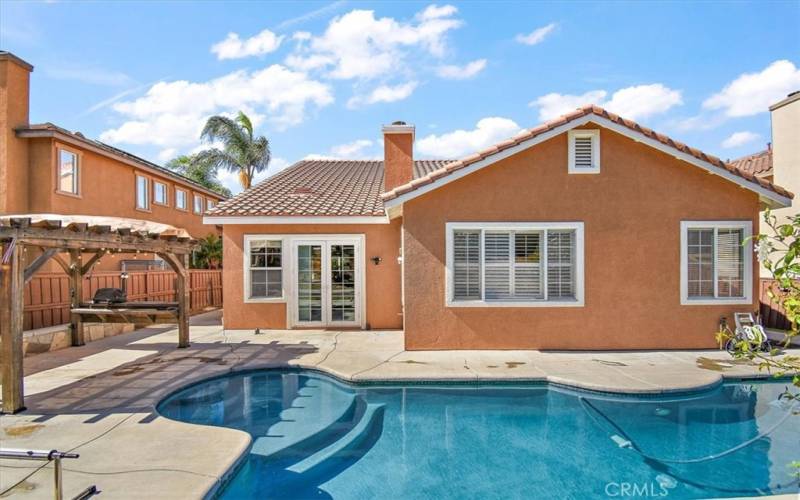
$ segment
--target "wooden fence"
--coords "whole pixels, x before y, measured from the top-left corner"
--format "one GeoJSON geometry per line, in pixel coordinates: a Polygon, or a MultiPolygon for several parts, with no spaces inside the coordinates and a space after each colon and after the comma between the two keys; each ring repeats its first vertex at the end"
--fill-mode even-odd
{"type": "Polygon", "coordinates": [[[785,311],[778,300],[771,299],[768,295],[768,292],[771,288],[775,294],[779,296],[780,292],[776,285],[776,281],[772,279],[762,279],[760,281],[760,308],[761,322],[765,327],[786,330],[790,329],[791,325],[785,315],[785,311]]]}
{"type": "MultiPolygon", "coordinates": [[[[23,328],[27,330],[68,323],[70,319],[69,308],[70,300],[69,279],[67,275],[62,273],[38,273],[25,285],[24,298],[24,323],[23,328]]],[[[128,272],[127,295],[129,301],[175,301],[175,273],[171,271],[128,272]]],[[[222,307],[222,270],[189,270],[190,312],[199,312],[207,307],[222,307]]],[[[120,272],[95,272],[87,276],[83,288],[83,298],[86,302],[92,298],[97,289],[106,287],[121,288],[120,272]]]]}

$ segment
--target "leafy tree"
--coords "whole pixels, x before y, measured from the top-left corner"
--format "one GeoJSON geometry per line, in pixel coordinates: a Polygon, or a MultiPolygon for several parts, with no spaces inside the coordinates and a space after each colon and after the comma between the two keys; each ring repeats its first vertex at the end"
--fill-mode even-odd
{"type": "Polygon", "coordinates": [[[223,250],[222,241],[220,237],[213,233],[199,240],[200,246],[192,255],[191,267],[197,269],[216,269],[220,268],[222,260],[222,252],[223,250]]]}
{"type": "Polygon", "coordinates": [[[201,160],[197,155],[181,155],[169,161],[165,166],[170,169],[185,176],[211,190],[226,196],[230,197],[231,193],[229,189],[222,185],[217,178],[218,170],[216,166],[209,162],[201,160]]]}
{"type": "Polygon", "coordinates": [[[237,174],[243,189],[250,189],[254,175],[267,169],[271,158],[269,142],[265,136],[255,136],[251,120],[241,110],[234,119],[224,116],[213,116],[209,118],[202,132],[201,137],[204,141],[211,143],[217,142],[222,145],[222,149],[212,148],[199,152],[197,156],[200,161],[207,162],[217,168],[222,168],[237,174]]]}
{"type": "MultiPolygon", "coordinates": [[[[793,389],[788,389],[780,397],[795,404],[800,401],[800,356],[783,354],[780,348],[786,348],[800,333],[800,214],[787,217],[781,222],[767,210],[762,219],[771,230],[771,234],[760,234],[754,237],[759,260],[765,268],[771,272],[776,283],[768,292],[768,296],[782,305],[790,326],[779,348],[774,348],[768,352],[762,352],[759,346],[746,340],[736,340],[730,331],[720,332],[716,336],[722,343],[734,339],[734,351],[732,355],[736,359],[744,359],[758,363],[759,369],[768,371],[778,376],[792,375],[793,389]]],[[[795,469],[795,475],[800,477],[800,461],[796,461],[789,465],[795,469]]],[[[795,409],[795,414],[800,416],[800,411],[795,409]]]]}

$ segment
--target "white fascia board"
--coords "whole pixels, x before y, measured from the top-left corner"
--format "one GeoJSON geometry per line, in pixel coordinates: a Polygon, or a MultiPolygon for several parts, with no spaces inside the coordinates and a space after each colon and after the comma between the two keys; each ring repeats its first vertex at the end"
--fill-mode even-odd
{"type": "Polygon", "coordinates": [[[387,210],[461,178],[485,167],[502,160],[579,126],[591,122],[640,142],[693,165],[699,167],[713,175],[717,175],[757,194],[763,202],[772,208],[781,208],[790,207],[792,203],[791,199],[765,188],[754,182],[749,181],[724,169],[667,145],[608,119],[594,114],[590,114],[569,122],[505,150],[498,152],[442,178],[385,202],[387,210]]]}
{"type": "Polygon", "coordinates": [[[237,225],[260,224],[264,225],[273,224],[291,225],[292,224],[389,224],[389,218],[386,216],[206,216],[202,219],[204,224],[213,224],[217,225],[232,224],[237,225]]]}

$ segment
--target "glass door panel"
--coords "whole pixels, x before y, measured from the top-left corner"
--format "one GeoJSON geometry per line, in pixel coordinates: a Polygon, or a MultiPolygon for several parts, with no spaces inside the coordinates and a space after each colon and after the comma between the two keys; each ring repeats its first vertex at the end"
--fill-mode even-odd
{"type": "Polygon", "coordinates": [[[355,244],[330,244],[330,288],[331,292],[330,303],[330,322],[353,322],[357,321],[356,312],[356,293],[355,244]]]}
{"type": "Polygon", "coordinates": [[[323,321],[323,252],[324,246],[320,244],[302,244],[297,246],[297,282],[298,286],[297,293],[297,306],[298,322],[307,323],[318,323],[323,321]]]}

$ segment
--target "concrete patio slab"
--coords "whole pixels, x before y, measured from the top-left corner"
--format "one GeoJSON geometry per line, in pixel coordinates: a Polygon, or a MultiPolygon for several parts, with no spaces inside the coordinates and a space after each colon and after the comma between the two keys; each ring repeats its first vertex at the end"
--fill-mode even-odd
{"type": "MultiPolygon", "coordinates": [[[[508,381],[561,384],[578,388],[627,393],[666,393],[699,390],[717,385],[725,378],[768,377],[751,364],[732,361],[724,351],[621,352],[459,351],[404,351],[402,331],[265,331],[257,336],[253,331],[222,331],[218,312],[194,317],[191,330],[192,347],[176,350],[177,332],[172,326],[152,328],[100,340],[81,347],[40,354],[25,359],[26,412],[0,416],[0,445],[5,448],[52,449],[80,452],[80,459],[65,462],[64,483],[69,497],[94,484],[109,498],[203,498],[218,488],[250,445],[249,434],[226,428],[197,426],[162,418],[154,408],[167,394],[205,378],[234,371],[275,367],[298,367],[322,371],[345,381],[357,383],[409,383],[434,380],[470,383],[508,381]]],[[[0,494],[27,499],[52,498],[52,469],[37,462],[0,461],[0,494]]]]}

